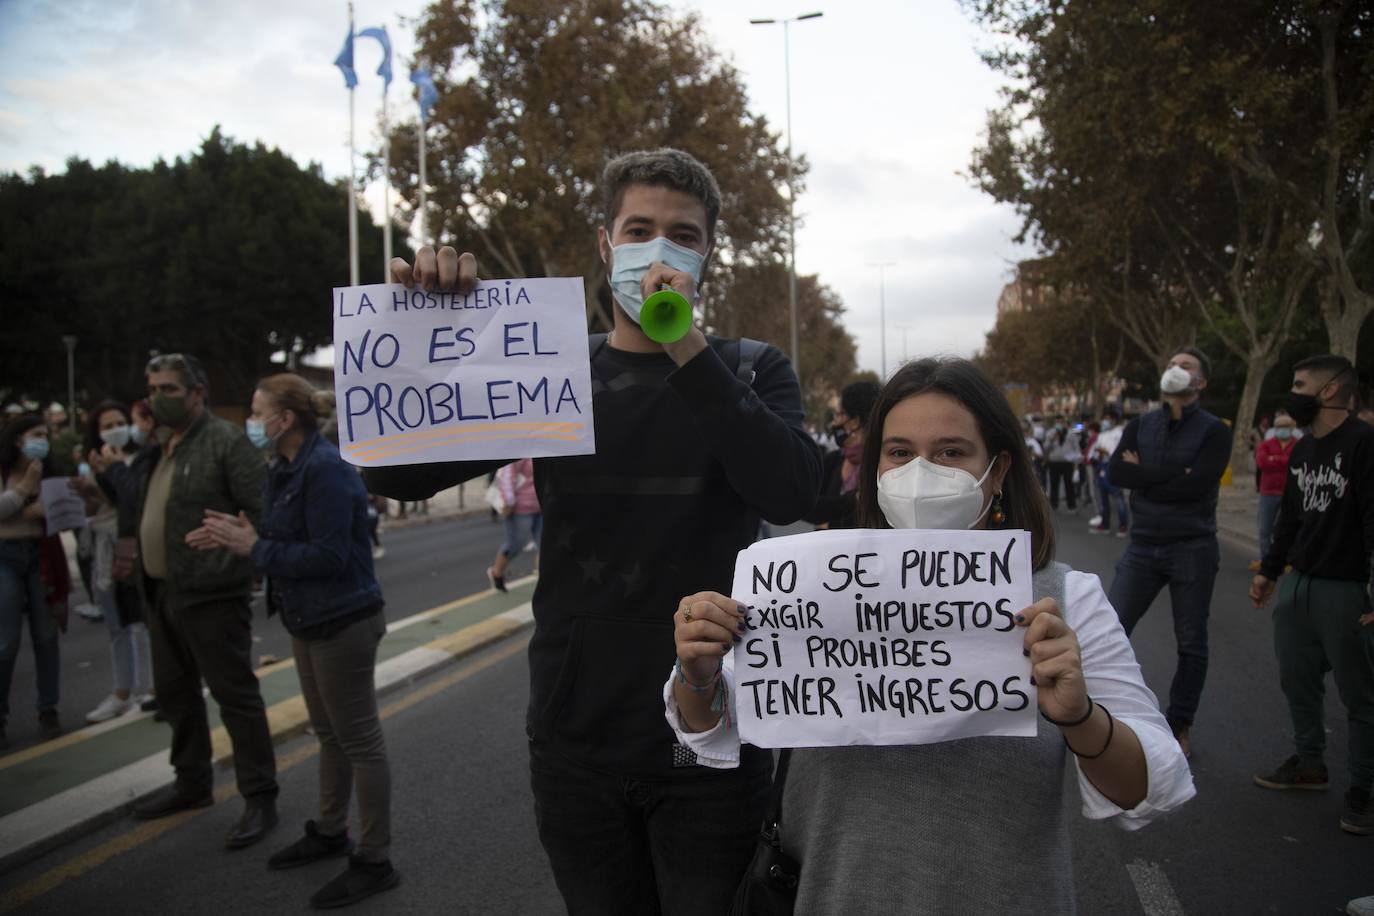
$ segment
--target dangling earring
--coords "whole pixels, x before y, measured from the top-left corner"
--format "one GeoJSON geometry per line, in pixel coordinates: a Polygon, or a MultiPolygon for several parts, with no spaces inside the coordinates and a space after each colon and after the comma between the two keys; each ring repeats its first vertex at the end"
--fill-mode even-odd
{"type": "Polygon", "coordinates": [[[993,526],[1000,528],[1006,521],[1006,516],[1002,506],[1002,495],[1000,491],[994,493],[990,511],[990,521],[993,526]]]}

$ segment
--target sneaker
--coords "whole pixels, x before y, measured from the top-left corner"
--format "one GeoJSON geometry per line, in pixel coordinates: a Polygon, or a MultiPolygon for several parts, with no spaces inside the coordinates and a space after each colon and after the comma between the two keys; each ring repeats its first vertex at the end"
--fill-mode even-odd
{"type": "Polygon", "coordinates": [[[1090,532],[1094,534],[1111,534],[1111,529],[1107,526],[1093,524],[1095,525],[1090,525],[1090,532]]]}
{"type": "Polygon", "coordinates": [[[346,832],[336,837],[320,833],[313,820],[308,820],[305,825],[305,835],[290,845],[272,855],[268,861],[268,867],[275,870],[289,869],[313,863],[320,860],[351,854],[353,845],[346,832]]]}
{"type": "Polygon", "coordinates": [[[137,704],[131,699],[121,699],[114,694],[110,694],[102,700],[96,708],[86,714],[86,721],[91,724],[96,724],[113,719],[133,710],[137,704]]]}
{"type": "Polygon", "coordinates": [[[1105,527],[1103,524],[1103,520],[1100,514],[1089,519],[1088,524],[1091,527],[1096,528],[1105,527]]]}
{"type": "Polygon", "coordinates": [[[1129,537],[1129,531],[1127,527],[1120,527],[1116,533],[1116,537],[1119,538],[1124,539],[1129,537]]]}
{"type": "Polygon", "coordinates": [[[211,791],[198,792],[183,790],[174,784],[155,791],[133,806],[132,812],[135,818],[142,820],[149,820],[162,818],[187,810],[209,807],[214,801],[211,791]]]}
{"type": "Polygon", "coordinates": [[[53,708],[39,709],[39,727],[44,740],[49,740],[59,737],[62,732],[57,710],[53,708]]]}
{"type": "Polygon", "coordinates": [[[311,906],[318,909],[328,909],[348,906],[382,891],[396,886],[401,878],[388,860],[375,863],[361,861],[351,855],[347,870],[329,882],[309,898],[311,906]]]}
{"type": "Polygon", "coordinates": [[[500,592],[507,592],[504,576],[495,576],[493,567],[488,567],[486,573],[492,588],[500,592]]]}
{"type": "Polygon", "coordinates": [[[384,546],[379,545],[372,547],[372,557],[374,560],[378,560],[382,558],[386,555],[386,550],[384,546]]]}
{"type": "Polygon", "coordinates": [[[1364,789],[1353,787],[1346,792],[1344,806],[1340,821],[1340,829],[1355,835],[1368,835],[1374,831],[1374,807],[1371,803],[1370,791],[1364,789]]]}
{"type": "Polygon", "coordinates": [[[97,605],[87,602],[75,606],[74,611],[77,615],[86,620],[92,622],[96,622],[103,621],[104,615],[101,609],[97,605]]]}
{"type": "Polygon", "coordinates": [[[1253,777],[1255,784],[1267,788],[1279,790],[1298,789],[1322,791],[1329,787],[1328,773],[1324,762],[1309,763],[1304,765],[1298,755],[1291,756],[1273,772],[1268,774],[1258,774],[1253,777]]]}
{"type": "Polygon", "coordinates": [[[1347,903],[1345,912],[1351,916],[1374,916],[1374,895],[1353,899],[1347,903]]]}
{"type": "Polygon", "coordinates": [[[138,698],[139,710],[145,712],[156,712],[159,708],[159,704],[155,694],[147,693],[138,698]]]}

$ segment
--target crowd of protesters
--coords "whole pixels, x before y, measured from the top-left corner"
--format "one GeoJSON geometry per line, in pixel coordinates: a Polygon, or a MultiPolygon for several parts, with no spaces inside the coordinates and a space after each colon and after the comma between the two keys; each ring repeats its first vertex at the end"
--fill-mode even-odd
{"type": "MultiPolygon", "coordinates": [[[[96,401],[78,417],[55,403],[43,415],[18,404],[0,430],[0,751],[8,744],[10,682],[25,629],[35,657],[37,725],[45,738],[62,734],[60,636],[79,584],[110,633],[111,691],[85,719],[102,723],[142,708],[167,720],[176,781],[137,802],[135,817],[155,819],[214,804],[207,689],[228,731],[242,807],[223,840],[229,850],[256,845],[278,825],[276,756],[252,657],[254,581],[263,581],[267,610],[288,630],[301,690],[319,748],[318,816],[265,863],[276,870],[347,856],[347,868],[309,898],[318,907],[348,905],[399,883],[391,860],[391,769],[372,684],[387,618],[373,561],[384,555],[377,528],[388,497],[426,512],[435,492],[487,474],[504,535],[487,577],[505,592],[511,560],[550,533],[573,548],[537,554],[527,727],[536,826],[570,913],[729,912],[766,820],[787,812],[778,847],[800,871],[790,890],[796,912],[1071,911],[1074,876],[1060,807],[1070,760],[1085,816],[1137,829],[1195,794],[1188,761],[1208,667],[1208,623],[1220,559],[1216,512],[1232,436],[1205,405],[1211,362],[1192,346],[1171,354],[1153,407],[1127,420],[1117,404],[1092,417],[1016,415],[1001,392],[969,361],[927,358],[906,364],[883,384],[859,380],[837,392],[823,450],[804,426],[800,385],[785,355],[763,342],[712,337],[695,328],[677,343],[654,343],[637,324],[644,294],[668,285],[692,299],[712,251],[722,199],[712,175],[692,157],[666,149],[613,159],[603,177],[605,223],[595,239],[614,292],[614,329],[589,340],[597,453],[574,460],[466,461],[356,471],[339,456],[328,397],[289,372],[260,380],[242,427],[212,411],[207,373],[192,354],[156,355],[145,368],[146,401],[96,401]],[[1039,686],[1040,734],[1024,743],[977,738],[902,747],[801,748],[775,759],[734,731],[733,647],[746,609],[728,597],[736,555],[768,524],[804,520],[819,528],[1017,528],[1031,532],[1035,600],[1016,616],[1039,686]],[[1167,587],[1178,658],[1164,709],[1145,686],[1130,641],[1134,627],[1167,587]],[[1108,586],[1055,560],[1055,531],[1090,505],[1089,531],[1125,540],[1108,586]],[[87,520],[75,541],[76,584],[62,538],[45,524],[46,478],[81,500],[87,520]],[[355,794],[360,828],[356,843],[347,827],[355,794]],[[642,557],[675,558],[650,576],[642,557]],[[972,772],[1017,776],[969,782],[972,772]],[[975,843],[983,859],[958,854],[975,843]]],[[[1332,670],[1349,723],[1349,766],[1340,829],[1355,835],[1374,833],[1374,623],[1369,584],[1374,532],[1374,427],[1355,415],[1357,375],[1347,359],[1326,355],[1298,362],[1283,410],[1265,416],[1252,434],[1259,552],[1249,598],[1272,609],[1275,652],[1293,724],[1293,755],[1253,779],[1268,789],[1326,789],[1322,678],[1332,670]]],[[[427,248],[391,267],[397,283],[467,293],[476,281],[475,258],[427,248]]]]}

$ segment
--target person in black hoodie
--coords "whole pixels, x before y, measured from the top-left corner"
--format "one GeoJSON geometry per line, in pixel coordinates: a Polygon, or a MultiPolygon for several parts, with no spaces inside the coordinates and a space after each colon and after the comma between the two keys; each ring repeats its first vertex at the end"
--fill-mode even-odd
{"type": "Polygon", "coordinates": [[[816,505],[804,519],[820,528],[848,528],[854,526],[857,508],[857,484],[867,421],[880,391],[876,382],[861,380],[847,385],[841,392],[831,429],[837,448],[824,456],[822,464],[822,486],[816,505]]]}
{"type": "MultiPolygon", "coordinates": [[[[604,225],[597,238],[614,298],[614,331],[589,340],[596,453],[534,460],[534,481],[545,517],[540,577],[532,600],[536,628],[529,647],[530,699],[527,715],[532,786],[539,834],[569,913],[725,913],[753,851],[767,803],[772,761],[769,751],[745,747],[738,770],[722,771],[699,766],[693,753],[678,744],[662,713],[662,674],[675,660],[674,619],[679,596],[704,588],[729,591],[737,552],[753,541],[761,517],[775,524],[793,523],[811,509],[820,487],[820,455],[804,427],[799,382],[787,358],[770,345],[705,336],[697,327],[676,343],[655,344],[636,322],[643,298],[667,284],[693,302],[714,242],[721,192],[703,164],[678,150],[629,153],[609,162],[603,175],[604,225]]],[[[503,460],[367,468],[369,489],[399,500],[418,500],[493,470],[503,460]]],[[[476,258],[448,248],[419,250],[414,267],[393,259],[392,276],[405,285],[469,292],[476,282],[476,258]]]]}
{"type": "Polygon", "coordinates": [[[1210,373],[1210,362],[1200,350],[1185,346],[1173,354],[1161,379],[1162,407],[1129,421],[1107,467],[1110,484],[1131,490],[1130,507],[1133,521],[1126,550],[1117,563],[1109,596],[1128,637],[1164,586],[1168,585],[1179,661],[1172,680],[1166,717],[1186,756],[1190,753],[1190,731],[1202,694],[1208,662],[1207,622],[1220,554],[1216,536],[1216,514],[1220,480],[1229,461],[1230,432],[1224,423],[1201,407],[1200,401],[1210,373]]]}
{"type": "Polygon", "coordinates": [[[1296,752],[1273,771],[1255,776],[1256,784],[1273,789],[1327,789],[1323,711],[1325,671],[1331,670],[1347,713],[1349,785],[1340,822],[1341,829],[1360,836],[1374,832],[1370,790],[1374,782],[1374,623],[1370,595],[1371,554],[1374,550],[1374,429],[1352,417],[1356,370],[1345,357],[1322,354],[1297,363],[1286,409],[1300,426],[1310,426],[1312,432],[1293,446],[1272,545],[1249,589],[1256,608],[1266,605],[1277,589],[1278,598],[1272,613],[1281,686],[1290,706],[1296,752]],[[1289,564],[1293,574],[1282,577],[1289,564]]]}

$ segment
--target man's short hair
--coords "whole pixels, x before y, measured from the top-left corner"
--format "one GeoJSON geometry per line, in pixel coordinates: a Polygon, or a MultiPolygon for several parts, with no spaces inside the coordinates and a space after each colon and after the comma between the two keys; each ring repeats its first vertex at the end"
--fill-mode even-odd
{"type": "Polygon", "coordinates": [[[1184,346],[1176,349],[1171,355],[1171,357],[1181,354],[1185,354],[1193,356],[1198,362],[1200,366],[1203,378],[1208,380],[1210,379],[1211,365],[1210,359],[1198,348],[1191,346],[1184,346]]]}
{"type": "Polygon", "coordinates": [[[145,373],[171,370],[178,372],[182,385],[189,389],[199,386],[208,391],[208,380],[202,365],[194,355],[177,353],[175,354],[162,354],[152,357],[146,366],[145,373]]]}
{"type": "Polygon", "coordinates": [[[1320,373],[1327,373],[1327,377],[1319,381],[1322,388],[1334,381],[1339,381],[1337,399],[1348,400],[1354,395],[1357,379],[1354,366],[1346,357],[1334,354],[1321,354],[1301,360],[1294,365],[1294,371],[1304,371],[1320,373]]]}
{"type": "Polygon", "coordinates": [[[607,164],[602,175],[602,187],[606,225],[610,228],[617,216],[622,203],[625,190],[632,185],[664,187],[690,195],[702,203],[706,211],[708,241],[713,240],[721,206],[721,195],[716,180],[706,166],[689,154],[676,149],[664,148],[659,150],[630,152],[617,157],[607,164]]]}

